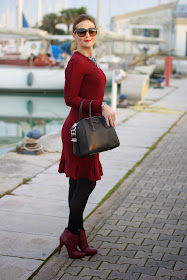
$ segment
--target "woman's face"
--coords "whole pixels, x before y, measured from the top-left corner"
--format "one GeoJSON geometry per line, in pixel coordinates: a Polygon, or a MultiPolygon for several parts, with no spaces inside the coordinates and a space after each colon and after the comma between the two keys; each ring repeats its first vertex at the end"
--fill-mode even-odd
{"type": "MultiPolygon", "coordinates": [[[[78,33],[72,33],[73,36],[77,43],[77,47],[80,49],[86,48],[90,48],[93,47],[94,44],[96,40],[96,36],[92,37],[89,34],[89,32],[86,32],[86,35],[84,37],[80,37],[76,34],[78,33]]],[[[85,20],[81,22],[76,25],[76,29],[83,28],[87,29],[91,28],[95,28],[95,27],[94,23],[89,20],[85,20]]]]}

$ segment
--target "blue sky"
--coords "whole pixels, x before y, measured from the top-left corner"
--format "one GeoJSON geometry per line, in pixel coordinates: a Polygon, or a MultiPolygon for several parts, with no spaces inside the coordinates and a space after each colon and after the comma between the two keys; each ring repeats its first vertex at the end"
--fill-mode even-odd
{"type": "MultiPolygon", "coordinates": [[[[102,0],[102,25],[109,28],[110,16],[116,15],[153,6],[155,6],[158,4],[159,0],[102,0]]],[[[87,7],[87,12],[96,18],[97,16],[97,6],[98,0],[42,0],[42,15],[47,13],[56,12],[60,9],[66,8],[70,8],[83,6],[87,7]]],[[[16,4],[17,0],[0,0],[0,24],[12,26],[15,26],[16,22],[16,4]]],[[[23,0],[24,4],[24,13],[30,25],[34,25],[37,20],[37,6],[38,0],[23,0]]],[[[179,4],[187,4],[187,0],[179,0],[179,4]]],[[[172,2],[168,0],[160,0],[160,3],[172,2]]]]}

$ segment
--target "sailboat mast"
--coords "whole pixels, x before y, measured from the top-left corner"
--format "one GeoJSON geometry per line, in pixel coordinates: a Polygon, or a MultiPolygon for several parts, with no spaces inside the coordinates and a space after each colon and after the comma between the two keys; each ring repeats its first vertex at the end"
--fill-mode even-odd
{"type": "Polygon", "coordinates": [[[17,0],[17,28],[22,28],[23,26],[23,0],[17,0]]]}
{"type": "Polygon", "coordinates": [[[98,4],[97,15],[97,28],[98,26],[97,41],[96,56],[97,60],[101,55],[101,48],[100,35],[101,19],[101,0],[98,0],[98,4]]]}
{"type": "Polygon", "coordinates": [[[38,0],[38,26],[40,26],[42,21],[42,0],[38,0]]]}
{"type": "Polygon", "coordinates": [[[101,0],[98,0],[98,5],[97,18],[97,24],[99,28],[101,25],[101,0]]]}

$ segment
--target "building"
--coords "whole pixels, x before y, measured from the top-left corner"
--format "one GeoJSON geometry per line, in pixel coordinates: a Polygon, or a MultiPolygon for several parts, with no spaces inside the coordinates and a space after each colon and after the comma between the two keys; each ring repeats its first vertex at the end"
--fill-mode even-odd
{"type": "Polygon", "coordinates": [[[120,15],[113,17],[111,21],[111,26],[112,30],[118,33],[123,33],[128,36],[131,35],[137,35],[146,37],[150,37],[161,38],[165,40],[165,43],[147,45],[147,43],[143,44],[140,44],[132,42],[117,42],[113,43],[113,49],[116,54],[138,54],[144,49],[148,48],[151,53],[155,53],[161,50],[166,51],[170,51],[170,53],[182,56],[186,56],[187,54],[186,46],[187,42],[187,5],[177,5],[178,1],[174,1],[164,4],[160,4],[154,7],[144,9],[120,15]]]}
{"type": "Polygon", "coordinates": [[[174,16],[176,20],[176,55],[181,56],[187,56],[187,5],[177,5],[176,11],[174,11],[174,16]]]}

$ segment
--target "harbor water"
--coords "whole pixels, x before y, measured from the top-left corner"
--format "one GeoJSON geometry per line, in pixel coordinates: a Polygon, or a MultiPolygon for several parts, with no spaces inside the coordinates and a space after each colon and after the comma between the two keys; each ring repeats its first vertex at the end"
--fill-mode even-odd
{"type": "MultiPolygon", "coordinates": [[[[0,99],[0,156],[11,150],[15,148],[18,142],[22,140],[27,134],[29,130],[33,129],[37,129],[41,131],[42,135],[48,134],[61,128],[63,123],[69,112],[70,108],[66,106],[63,95],[59,96],[36,95],[34,94],[30,95],[16,94],[2,94],[1,92],[0,99]]],[[[105,92],[104,101],[110,105],[111,101],[111,87],[106,87],[105,92]]]]}

